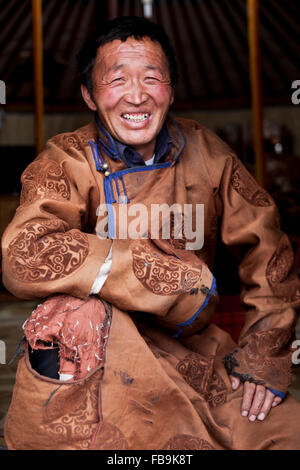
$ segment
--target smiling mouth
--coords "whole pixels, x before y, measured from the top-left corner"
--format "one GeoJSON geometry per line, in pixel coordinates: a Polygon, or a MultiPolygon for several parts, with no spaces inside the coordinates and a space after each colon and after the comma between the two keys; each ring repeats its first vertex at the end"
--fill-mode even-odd
{"type": "Polygon", "coordinates": [[[122,114],[122,117],[127,120],[133,122],[142,122],[149,118],[150,114],[148,113],[124,113],[126,114],[122,114]]]}

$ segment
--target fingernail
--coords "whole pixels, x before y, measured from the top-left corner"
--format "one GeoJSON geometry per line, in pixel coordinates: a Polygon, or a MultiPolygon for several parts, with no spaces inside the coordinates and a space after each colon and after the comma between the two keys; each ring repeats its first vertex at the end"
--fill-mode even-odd
{"type": "Polygon", "coordinates": [[[250,421],[253,422],[256,420],[256,416],[255,415],[251,415],[249,418],[250,421]]]}
{"type": "Polygon", "coordinates": [[[258,420],[264,420],[265,416],[265,414],[264,413],[260,413],[258,417],[258,420]]]}
{"type": "Polygon", "coordinates": [[[242,416],[247,416],[248,415],[248,411],[242,411],[242,416]]]}

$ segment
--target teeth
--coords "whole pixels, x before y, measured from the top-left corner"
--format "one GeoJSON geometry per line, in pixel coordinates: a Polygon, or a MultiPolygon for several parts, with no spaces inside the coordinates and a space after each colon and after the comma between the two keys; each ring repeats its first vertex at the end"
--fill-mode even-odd
{"type": "Polygon", "coordinates": [[[128,114],[123,114],[123,117],[126,119],[137,122],[140,122],[148,118],[149,117],[149,113],[145,113],[145,114],[136,115],[128,114]]]}

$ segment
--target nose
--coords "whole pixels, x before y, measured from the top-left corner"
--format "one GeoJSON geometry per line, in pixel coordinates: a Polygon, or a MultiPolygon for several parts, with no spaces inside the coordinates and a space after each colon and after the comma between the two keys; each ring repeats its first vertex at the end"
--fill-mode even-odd
{"type": "Polygon", "coordinates": [[[148,97],[148,96],[145,91],[142,84],[139,80],[133,80],[130,84],[127,92],[125,98],[127,102],[136,106],[138,106],[146,102],[144,101],[147,101],[148,97]]]}

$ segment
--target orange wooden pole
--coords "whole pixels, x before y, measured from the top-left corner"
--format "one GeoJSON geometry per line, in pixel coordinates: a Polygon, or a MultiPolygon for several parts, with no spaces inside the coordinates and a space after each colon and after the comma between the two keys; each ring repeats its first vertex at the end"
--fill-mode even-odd
{"type": "Polygon", "coordinates": [[[265,164],[264,151],[263,128],[263,115],[262,92],[261,63],[261,58],[259,34],[259,0],[247,0],[248,22],[248,38],[249,44],[250,76],[251,84],[252,106],[253,132],[253,137],[255,160],[255,171],[257,182],[262,186],[264,186],[265,180],[265,164]]]}
{"type": "Polygon", "coordinates": [[[34,121],[35,135],[35,145],[37,154],[42,151],[44,144],[43,119],[44,117],[44,104],[43,81],[43,48],[42,25],[42,0],[32,0],[32,10],[33,32],[33,52],[34,74],[34,84],[35,106],[35,117],[34,121]]]}

